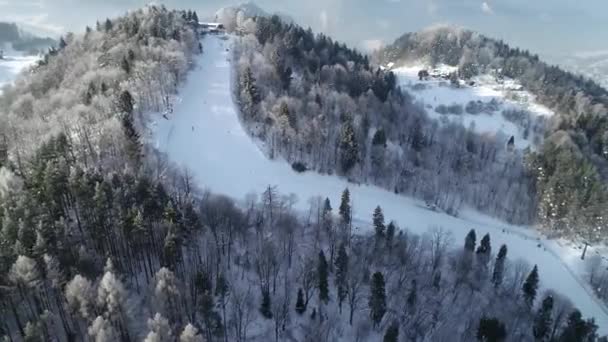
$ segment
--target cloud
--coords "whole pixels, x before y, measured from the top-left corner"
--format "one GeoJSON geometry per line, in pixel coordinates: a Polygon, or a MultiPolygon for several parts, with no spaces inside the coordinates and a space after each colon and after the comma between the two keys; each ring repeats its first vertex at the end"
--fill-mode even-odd
{"type": "Polygon", "coordinates": [[[484,1],[481,5],[481,11],[487,14],[494,14],[494,12],[492,8],[489,4],[489,3],[484,1]]]}
{"type": "Polygon", "coordinates": [[[15,22],[26,30],[39,35],[58,35],[64,32],[66,30],[63,26],[51,23],[49,20],[49,15],[45,13],[39,13],[41,14],[27,15],[22,15],[12,16],[11,18],[7,18],[4,20],[15,22]]]}
{"type": "Polygon", "coordinates": [[[364,40],[359,43],[360,47],[365,51],[371,52],[372,51],[377,50],[384,46],[384,44],[383,40],[379,39],[367,39],[369,40],[364,40]]]}

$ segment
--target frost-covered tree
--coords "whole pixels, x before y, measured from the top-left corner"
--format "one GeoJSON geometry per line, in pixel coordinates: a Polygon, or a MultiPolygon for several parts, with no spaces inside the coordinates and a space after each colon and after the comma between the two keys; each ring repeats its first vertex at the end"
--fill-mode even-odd
{"type": "Polygon", "coordinates": [[[149,331],[144,340],[144,342],[170,342],[174,341],[172,330],[167,319],[163,317],[160,313],[156,313],[153,318],[148,319],[147,324],[149,331]]]}
{"type": "Polygon", "coordinates": [[[195,326],[190,323],[188,323],[184,328],[182,332],[179,337],[179,342],[202,342],[204,341],[203,337],[199,334],[198,330],[195,326]]]}

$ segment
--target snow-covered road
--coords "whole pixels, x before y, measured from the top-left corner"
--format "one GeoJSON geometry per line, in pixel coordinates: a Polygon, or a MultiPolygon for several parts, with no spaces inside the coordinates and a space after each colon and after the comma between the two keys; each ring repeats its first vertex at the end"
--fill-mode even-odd
{"type": "MultiPolygon", "coordinates": [[[[198,183],[214,192],[228,195],[241,200],[249,193],[261,193],[269,185],[276,185],[282,194],[295,193],[299,199],[296,207],[303,210],[309,209],[308,199],[315,196],[329,197],[333,206],[337,207],[342,189],[349,187],[354,204],[354,218],[359,222],[370,222],[373,210],[378,205],[382,206],[386,218],[397,222],[399,226],[417,233],[425,233],[430,226],[440,226],[453,232],[455,244],[460,245],[471,228],[475,228],[479,237],[489,232],[494,250],[503,243],[508,245],[509,260],[524,259],[529,263],[538,265],[541,278],[541,286],[554,289],[570,297],[586,317],[595,317],[602,334],[608,333],[608,316],[605,309],[589,291],[581,286],[582,283],[556,254],[539,247],[536,233],[525,228],[512,226],[472,211],[463,211],[461,217],[457,218],[425,209],[423,204],[416,200],[398,195],[374,186],[354,185],[338,177],[311,173],[297,174],[285,161],[269,161],[241,126],[231,92],[230,41],[214,36],[207,36],[203,41],[205,53],[197,59],[197,68],[192,71],[168,120],[158,114],[151,126],[151,140],[159,150],[166,152],[172,161],[190,170],[198,183]]],[[[370,229],[362,226],[361,230],[370,229]]]]}

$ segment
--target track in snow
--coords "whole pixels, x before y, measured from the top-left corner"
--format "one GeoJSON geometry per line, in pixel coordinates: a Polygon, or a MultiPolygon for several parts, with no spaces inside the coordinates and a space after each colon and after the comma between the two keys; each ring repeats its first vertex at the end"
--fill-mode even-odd
{"type": "Polygon", "coordinates": [[[595,317],[602,334],[608,333],[608,315],[595,296],[590,294],[557,255],[538,247],[537,235],[533,231],[520,227],[511,226],[495,219],[470,211],[463,211],[460,218],[427,210],[421,202],[374,186],[352,184],[338,177],[310,173],[299,174],[293,171],[288,163],[281,160],[269,161],[244,130],[239,120],[236,107],[233,102],[231,87],[230,40],[223,40],[215,35],[203,38],[204,54],[198,57],[196,69],[191,72],[185,85],[180,92],[181,102],[174,104],[174,112],[166,119],[159,114],[152,126],[152,141],[160,151],[167,153],[170,160],[190,170],[198,184],[216,193],[224,194],[237,199],[243,199],[247,194],[263,192],[268,185],[276,185],[282,194],[294,193],[298,195],[297,209],[308,210],[308,199],[315,196],[329,197],[335,208],[345,187],[349,187],[353,201],[354,219],[358,222],[368,222],[359,231],[370,230],[369,223],[374,209],[378,204],[382,207],[387,220],[395,220],[400,227],[422,234],[431,226],[439,226],[452,231],[455,244],[459,247],[470,229],[475,228],[479,236],[489,232],[495,252],[503,242],[508,246],[509,260],[524,259],[532,265],[538,264],[542,287],[554,289],[568,296],[586,317],[595,317]]]}

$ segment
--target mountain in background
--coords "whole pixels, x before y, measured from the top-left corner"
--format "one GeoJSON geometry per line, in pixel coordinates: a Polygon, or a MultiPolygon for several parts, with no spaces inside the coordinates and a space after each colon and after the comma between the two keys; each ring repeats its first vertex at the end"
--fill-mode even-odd
{"type": "Polygon", "coordinates": [[[608,50],[603,50],[601,51],[576,53],[570,56],[560,57],[556,58],[556,62],[567,70],[582,75],[591,79],[599,84],[608,90],[608,50]]]}
{"type": "Polygon", "coordinates": [[[6,44],[10,44],[14,50],[30,54],[36,54],[38,52],[56,44],[55,40],[49,37],[42,37],[36,36],[19,28],[18,24],[6,22],[0,22],[0,46],[5,46],[6,44]]]}

